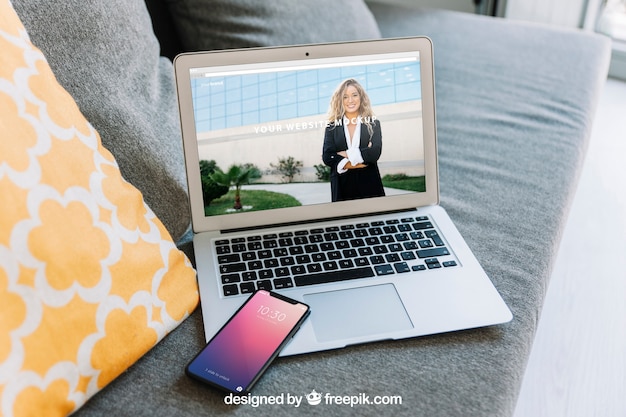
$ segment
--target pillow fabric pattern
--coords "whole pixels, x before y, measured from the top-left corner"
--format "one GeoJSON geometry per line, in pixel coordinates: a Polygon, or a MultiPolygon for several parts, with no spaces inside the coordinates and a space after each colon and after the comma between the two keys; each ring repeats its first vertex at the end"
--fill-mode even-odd
{"type": "Polygon", "coordinates": [[[159,47],[144,0],[12,0],[12,4],[33,43],[42,51],[58,82],[72,97],[84,116],[99,133],[102,143],[115,158],[124,178],[142,192],[144,199],[168,230],[174,241],[181,239],[190,227],[191,222],[173,67],[170,60],[159,56],[159,47]]]}
{"type": "Polygon", "coordinates": [[[27,33],[8,0],[0,0],[0,207],[0,416],[57,416],[71,413],[126,369],[187,317],[199,302],[194,270],[188,259],[176,247],[165,227],[146,204],[140,192],[123,179],[114,158],[102,145],[99,135],[83,116],[72,98],[57,82],[43,54],[30,41],[27,33]]]}

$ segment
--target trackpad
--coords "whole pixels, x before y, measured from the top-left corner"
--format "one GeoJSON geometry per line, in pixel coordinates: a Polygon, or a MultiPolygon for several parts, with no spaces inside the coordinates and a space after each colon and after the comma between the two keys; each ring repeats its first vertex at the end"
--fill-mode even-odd
{"type": "Polygon", "coordinates": [[[304,301],[311,306],[311,314],[310,318],[318,341],[322,342],[394,332],[414,328],[393,284],[381,284],[372,286],[304,295],[304,301]]]}

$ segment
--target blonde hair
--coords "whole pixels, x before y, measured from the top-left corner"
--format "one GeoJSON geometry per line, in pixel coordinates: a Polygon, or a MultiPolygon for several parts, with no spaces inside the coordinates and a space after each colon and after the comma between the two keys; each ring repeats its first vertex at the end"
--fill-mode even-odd
{"type": "Polygon", "coordinates": [[[343,106],[343,95],[346,89],[350,86],[355,87],[360,97],[360,101],[359,114],[362,119],[362,123],[365,123],[371,136],[373,133],[372,121],[376,118],[372,110],[370,99],[365,90],[357,80],[353,79],[346,79],[338,86],[331,97],[328,114],[328,120],[330,124],[337,125],[337,122],[342,120],[345,114],[345,110],[343,106]]]}

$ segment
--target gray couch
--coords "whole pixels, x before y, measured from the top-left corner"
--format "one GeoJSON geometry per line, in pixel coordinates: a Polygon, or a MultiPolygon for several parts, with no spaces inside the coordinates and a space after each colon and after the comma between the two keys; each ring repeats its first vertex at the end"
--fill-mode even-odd
{"type": "Polygon", "coordinates": [[[188,379],[182,371],[186,363],[205,343],[199,309],[169,336],[76,412],[76,416],[124,416],[282,415],[509,416],[513,413],[559,242],[585,154],[598,95],[607,73],[610,41],[593,34],[446,11],[421,10],[413,6],[356,0],[303,2],[284,0],[270,2],[197,0],[148,1],[152,19],[142,1],[78,2],[15,0],[14,5],[36,45],[44,51],[59,80],[72,95],[117,158],[125,176],[143,192],[147,201],[182,245],[189,220],[185,197],[185,184],[170,61],[158,53],[173,55],[175,51],[427,34],[434,42],[438,131],[442,202],[514,314],[513,321],[504,325],[393,342],[385,342],[278,360],[256,386],[253,395],[305,395],[314,391],[336,395],[402,396],[402,405],[300,405],[226,406],[221,395],[188,379]],[[152,22],[161,42],[151,33],[152,22]]]}

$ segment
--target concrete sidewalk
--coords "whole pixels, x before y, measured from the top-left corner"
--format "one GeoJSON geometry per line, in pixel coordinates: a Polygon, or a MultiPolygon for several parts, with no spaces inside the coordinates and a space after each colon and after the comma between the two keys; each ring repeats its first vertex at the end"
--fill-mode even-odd
{"type": "MultiPolygon", "coordinates": [[[[242,186],[242,190],[264,190],[291,195],[295,198],[303,205],[326,203],[331,202],[330,183],[326,182],[320,182],[316,183],[296,183],[274,184],[254,184],[242,186]]],[[[390,188],[385,188],[385,195],[403,194],[408,191],[390,188]]]]}

